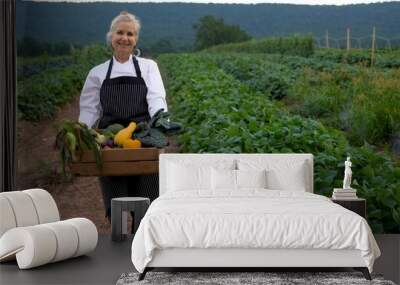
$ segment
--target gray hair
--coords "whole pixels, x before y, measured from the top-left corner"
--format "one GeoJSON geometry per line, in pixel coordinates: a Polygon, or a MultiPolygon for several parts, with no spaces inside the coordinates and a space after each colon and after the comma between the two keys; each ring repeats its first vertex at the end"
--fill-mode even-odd
{"type": "Polygon", "coordinates": [[[112,33],[115,32],[117,24],[121,22],[131,22],[133,23],[136,34],[136,42],[138,39],[141,26],[140,21],[135,17],[136,16],[125,11],[122,11],[121,13],[112,20],[109,31],[106,36],[107,43],[111,45],[111,41],[112,33]]]}

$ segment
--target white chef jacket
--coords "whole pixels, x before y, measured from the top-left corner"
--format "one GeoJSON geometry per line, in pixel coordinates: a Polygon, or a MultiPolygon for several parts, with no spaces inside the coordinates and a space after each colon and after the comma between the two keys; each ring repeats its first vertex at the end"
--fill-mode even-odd
{"type": "MultiPolygon", "coordinates": [[[[106,76],[110,60],[96,66],[90,70],[82,90],[80,98],[80,107],[79,122],[85,123],[88,127],[92,128],[102,114],[102,110],[100,102],[100,89],[106,76]]],[[[153,116],[155,112],[162,108],[167,111],[166,97],[164,85],[156,62],[152,60],[139,57],[135,57],[137,58],[142,77],[146,84],[148,89],[147,96],[148,110],[151,117],[153,116]]],[[[123,63],[118,62],[114,56],[112,70],[110,76],[112,78],[123,76],[137,76],[132,59],[132,55],[130,55],[129,60],[123,63]]]]}

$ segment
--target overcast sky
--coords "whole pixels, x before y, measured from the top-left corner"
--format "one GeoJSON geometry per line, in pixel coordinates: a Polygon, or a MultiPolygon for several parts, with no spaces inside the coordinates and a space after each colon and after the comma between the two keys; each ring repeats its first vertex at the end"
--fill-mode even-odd
{"type": "MultiPolygon", "coordinates": [[[[172,2],[195,3],[218,3],[222,4],[227,3],[240,3],[244,4],[267,3],[284,3],[297,4],[320,5],[339,5],[358,4],[365,3],[388,2],[392,2],[389,0],[382,0],[378,1],[374,0],[370,1],[360,0],[307,0],[301,0],[297,1],[293,0],[240,0],[179,0],[181,1],[173,0],[120,0],[36,0],[34,1],[57,2],[172,2]]],[[[394,2],[399,2],[397,1],[391,1],[394,2]]]]}

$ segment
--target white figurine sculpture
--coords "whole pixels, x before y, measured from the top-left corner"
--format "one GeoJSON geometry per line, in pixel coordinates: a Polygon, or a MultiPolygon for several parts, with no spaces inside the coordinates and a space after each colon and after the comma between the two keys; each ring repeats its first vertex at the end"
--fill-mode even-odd
{"type": "Polygon", "coordinates": [[[343,189],[352,189],[351,186],[352,172],[351,168],[352,164],[350,160],[350,157],[347,157],[347,160],[345,162],[345,168],[343,184],[343,189]]]}

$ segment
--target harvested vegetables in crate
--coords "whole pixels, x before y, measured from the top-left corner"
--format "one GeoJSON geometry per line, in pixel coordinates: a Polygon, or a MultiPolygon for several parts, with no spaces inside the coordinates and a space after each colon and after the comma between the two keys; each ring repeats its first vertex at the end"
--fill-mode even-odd
{"type": "Polygon", "coordinates": [[[127,175],[148,173],[152,173],[158,170],[158,155],[168,144],[167,136],[178,133],[182,130],[182,126],[178,123],[171,122],[169,118],[170,114],[160,109],[149,122],[142,122],[137,124],[132,122],[126,127],[119,124],[113,124],[104,129],[89,129],[85,124],[69,121],[64,121],[60,126],[56,141],[56,146],[60,151],[64,174],[67,168],[71,173],[88,176],[127,175]],[[148,163],[151,162],[157,162],[157,167],[152,163],[148,163]]]}

